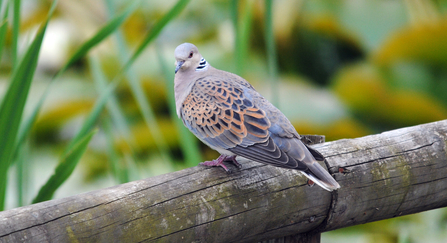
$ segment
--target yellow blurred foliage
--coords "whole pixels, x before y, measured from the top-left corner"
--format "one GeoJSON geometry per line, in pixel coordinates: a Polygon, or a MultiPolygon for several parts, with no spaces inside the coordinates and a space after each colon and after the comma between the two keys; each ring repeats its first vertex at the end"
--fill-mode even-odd
{"type": "Polygon", "coordinates": [[[429,96],[423,93],[419,93],[414,91],[395,91],[393,95],[389,109],[389,113],[387,118],[392,122],[397,124],[408,125],[413,125],[442,120],[447,118],[447,111],[445,107],[439,102],[433,99],[429,96]]]}
{"type": "Polygon", "coordinates": [[[388,104],[390,98],[385,86],[383,85],[383,81],[373,68],[367,65],[362,64],[345,68],[338,75],[335,79],[333,88],[336,93],[348,105],[350,109],[360,112],[364,110],[368,112],[383,108],[376,106],[380,103],[388,104]]]}
{"type": "Polygon", "coordinates": [[[335,79],[333,89],[350,109],[356,114],[369,121],[387,125],[398,126],[406,126],[413,125],[440,120],[447,118],[447,111],[440,102],[425,94],[414,91],[402,90],[394,90],[386,85],[386,82],[375,68],[366,64],[361,64],[344,69],[335,79]]]}
{"type": "Polygon", "coordinates": [[[35,127],[36,131],[40,133],[44,133],[57,128],[62,125],[68,120],[80,114],[86,113],[91,110],[93,106],[95,101],[92,99],[80,99],[76,100],[62,101],[60,103],[44,112],[38,117],[35,127]]]}
{"type": "Polygon", "coordinates": [[[123,30],[126,40],[131,44],[135,44],[142,40],[143,37],[149,28],[147,21],[143,16],[144,13],[138,11],[134,13],[124,22],[122,30],[123,30]]]}
{"type": "MultiPolygon", "coordinates": [[[[155,113],[163,112],[163,109],[167,109],[167,103],[166,105],[167,96],[167,92],[164,84],[160,82],[157,82],[151,79],[142,78],[141,83],[142,88],[143,88],[147,98],[149,100],[151,107],[155,113]]],[[[120,105],[125,113],[132,114],[136,113],[140,113],[138,105],[134,98],[131,88],[127,84],[121,85],[117,93],[120,105]]]]}
{"type": "MultiPolygon", "coordinates": [[[[133,137],[132,145],[135,152],[146,152],[153,151],[157,150],[156,144],[151,132],[146,124],[142,121],[132,125],[131,130],[133,137]]],[[[172,121],[168,119],[160,119],[158,120],[161,132],[163,135],[165,140],[170,148],[179,146],[178,143],[178,136],[177,129],[175,129],[172,121]]],[[[126,151],[130,152],[128,145],[123,139],[118,138],[114,141],[118,151],[126,151]]]]}
{"type": "Polygon", "coordinates": [[[36,9],[27,16],[25,16],[26,18],[22,20],[20,28],[21,31],[26,31],[32,28],[40,25],[46,18],[48,14],[48,8],[49,6],[42,5],[38,5],[36,9]]]}
{"type": "Polygon", "coordinates": [[[404,29],[395,32],[377,51],[373,56],[373,61],[380,65],[386,65],[398,61],[410,61],[414,60],[419,61],[424,61],[433,64],[447,65],[447,19],[443,19],[436,22],[432,22],[415,25],[412,25],[404,29]]]}
{"type": "Polygon", "coordinates": [[[86,152],[81,162],[81,168],[83,172],[83,175],[85,182],[89,182],[93,181],[99,177],[100,176],[106,174],[110,169],[111,171],[110,164],[108,161],[108,157],[103,153],[98,153],[91,150],[88,150],[87,154],[86,152]]]}
{"type": "Polygon", "coordinates": [[[353,138],[365,136],[371,134],[371,130],[359,122],[353,119],[349,118],[344,118],[323,126],[307,123],[301,123],[303,122],[293,124],[297,131],[302,135],[312,134],[323,135],[325,136],[326,141],[330,141],[347,138],[353,138]]]}

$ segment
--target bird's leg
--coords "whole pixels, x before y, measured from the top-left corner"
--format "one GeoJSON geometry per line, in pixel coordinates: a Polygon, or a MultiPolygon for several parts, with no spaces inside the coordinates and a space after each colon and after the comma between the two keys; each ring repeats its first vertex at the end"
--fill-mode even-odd
{"type": "Polygon", "coordinates": [[[229,156],[221,154],[217,159],[211,161],[207,161],[199,163],[199,165],[212,166],[221,166],[227,173],[231,173],[231,170],[226,167],[223,163],[225,161],[232,161],[237,167],[241,168],[241,166],[236,160],[236,156],[229,156]]]}
{"type": "Polygon", "coordinates": [[[236,155],[232,155],[234,156],[226,156],[224,160],[224,161],[231,162],[233,162],[240,170],[242,167],[242,166],[236,159],[236,155]]]}
{"type": "Polygon", "coordinates": [[[229,173],[231,172],[223,163],[228,156],[224,155],[220,155],[217,159],[211,161],[207,161],[199,163],[199,165],[212,166],[221,166],[225,171],[229,173]]]}

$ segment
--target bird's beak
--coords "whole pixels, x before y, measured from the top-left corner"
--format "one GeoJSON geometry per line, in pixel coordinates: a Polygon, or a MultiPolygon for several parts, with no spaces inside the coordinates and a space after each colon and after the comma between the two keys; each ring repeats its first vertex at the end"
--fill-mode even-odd
{"type": "Polygon", "coordinates": [[[179,72],[178,71],[184,63],[186,61],[177,61],[177,64],[175,69],[175,73],[179,72]]]}

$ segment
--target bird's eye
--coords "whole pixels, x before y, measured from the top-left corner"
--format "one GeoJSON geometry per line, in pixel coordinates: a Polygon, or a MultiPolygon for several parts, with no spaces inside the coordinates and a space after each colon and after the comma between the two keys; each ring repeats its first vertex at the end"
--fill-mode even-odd
{"type": "Polygon", "coordinates": [[[194,57],[193,56],[193,52],[190,52],[189,57],[190,58],[194,57]]]}

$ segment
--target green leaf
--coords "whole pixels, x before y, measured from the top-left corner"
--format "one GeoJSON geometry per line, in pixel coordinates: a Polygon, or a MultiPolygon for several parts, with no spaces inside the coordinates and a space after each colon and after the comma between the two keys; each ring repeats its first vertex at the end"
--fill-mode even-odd
{"type": "MultiPolygon", "coordinates": [[[[124,162],[120,164],[120,161],[118,153],[115,149],[113,142],[114,138],[112,130],[112,126],[108,120],[103,122],[103,126],[107,139],[107,153],[109,156],[110,167],[114,175],[118,182],[123,183],[129,182],[130,179],[129,174],[129,170],[124,162]]],[[[132,147],[132,141],[131,143],[133,137],[124,115],[115,96],[111,96],[107,103],[107,107],[108,113],[120,136],[127,144],[131,154],[133,154],[132,147]]],[[[100,64],[97,58],[91,55],[89,59],[90,69],[93,77],[97,88],[97,90],[103,90],[107,87],[107,83],[106,78],[100,66],[100,64]]],[[[125,151],[124,153],[130,153],[125,151]]]]}
{"type": "Polygon", "coordinates": [[[26,205],[23,203],[27,200],[26,196],[28,195],[30,172],[30,168],[31,167],[27,166],[27,161],[29,161],[29,147],[28,143],[25,143],[24,146],[21,146],[20,151],[17,158],[16,159],[16,167],[15,167],[17,186],[16,185],[17,201],[17,207],[18,205],[20,207],[26,205]]]}
{"type": "Polygon", "coordinates": [[[0,26],[0,60],[1,60],[3,49],[5,41],[5,38],[8,27],[8,16],[9,4],[9,0],[6,4],[6,7],[2,22],[2,23],[0,26]]]}
{"type": "Polygon", "coordinates": [[[44,98],[48,95],[49,89],[50,86],[48,86],[41,98],[39,100],[36,106],[29,117],[23,120],[22,121],[19,128],[17,137],[13,152],[13,157],[12,161],[15,161],[15,158],[17,158],[19,150],[21,146],[25,141],[25,140],[31,129],[36,119],[41,107],[42,106],[45,99],[44,98]]]}
{"type": "MultiPolygon", "coordinates": [[[[120,134],[125,140],[128,145],[131,145],[132,134],[123,112],[119,105],[119,102],[115,96],[111,96],[107,104],[107,108],[114,124],[117,128],[120,134]]],[[[104,90],[107,86],[108,81],[106,79],[105,75],[102,70],[100,66],[99,59],[93,56],[89,56],[89,64],[90,68],[97,90],[104,90]]]]}
{"type": "Polygon", "coordinates": [[[276,55],[275,40],[275,36],[273,30],[273,18],[272,14],[273,10],[273,5],[272,7],[273,1],[271,0],[265,0],[265,36],[267,55],[269,75],[270,75],[270,85],[272,94],[272,98],[271,100],[272,104],[279,108],[279,91],[277,81],[278,70],[277,63],[276,55]]]}
{"type": "Polygon", "coordinates": [[[231,0],[230,5],[230,10],[231,18],[234,29],[237,29],[239,5],[239,0],[231,0]]]}
{"type": "Polygon", "coordinates": [[[11,43],[12,51],[12,58],[11,56],[13,70],[15,70],[17,62],[18,56],[18,38],[20,27],[20,10],[21,0],[14,0],[13,3],[13,17],[12,38],[12,45],[11,43]]]}
{"type": "Polygon", "coordinates": [[[59,164],[56,168],[53,175],[49,179],[40,189],[38,195],[34,199],[32,203],[36,203],[48,200],[52,198],[56,190],[67,180],[74,170],[80,159],[85,152],[92,137],[98,130],[94,130],[77,139],[75,144],[69,148],[72,148],[66,152],[62,158],[59,164]]]}
{"type": "Polygon", "coordinates": [[[146,46],[154,40],[168,23],[178,15],[179,15],[182,10],[186,7],[190,0],[179,0],[177,3],[168,13],[164,15],[160,21],[158,21],[148,34],[145,36],[142,42],[138,47],[130,58],[126,63],[123,68],[125,72],[132,64],[146,47],[146,46]]]}
{"type": "Polygon", "coordinates": [[[57,1],[54,1],[45,22],[40,28],[36,36],[19,64],[12,75],[11,83],[8,89],[0,107],[0,134],[2,134],[0,142],[0,211],[4,209],[5,196],[6,192],[7,173],[13,153],[13,151],[24,107],[36,67],[39,54],[42,42],[48,22],[52,14],[57,1]]]}
{"type": "Polygon", "coordinates": [[[113,142],[115,141],[112,130],[112,126],[110,121],[106,119],[103,123],[103,127],[105,135],[106,135],[107,147],[107,151],[108,159],[111,171],[116,180],[120,183],[125,183],[130,181],[129,170],[128,166],[126,166],[125,160],[120,158],[116,150],[113,142]]]}
{"type": "Polygon", "coordinates": [[[254,5],[254,1],[246,1],[243,9],[242,16],[238,20],[236,32],[235,55],[236,73],[240,75],[244,72],[246,61],[248,55],[250,35],[252,20],[253,9],[254,5]]]}

